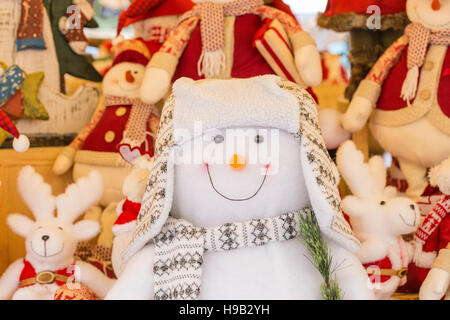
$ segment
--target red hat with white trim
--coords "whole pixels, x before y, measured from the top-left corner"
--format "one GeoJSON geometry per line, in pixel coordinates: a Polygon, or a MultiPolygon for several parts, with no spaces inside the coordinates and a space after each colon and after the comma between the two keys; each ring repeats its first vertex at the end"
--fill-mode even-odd
{"type": "Polygon", "coordinates": [[[119,17],[117,29],[117,35],[119,35],[122,29],[129,25],[139,21],[145,20],[150,18],[173,15],[180,15],[190,10],[195,5],[189,0],[135,0],[130,5],[127,10],[122,11],[119,17]]]}
{"type": "Polygon", "coordinates": [[[137,63],[141,64],[145,66],[148,64],[151,54],[145,42],[140,38],[138,39],[124,40],[113,45],[111,52],[114,58],[112,66],[122,62],[128,62],[137,63]]]}
{"type": "Polygon", "coordinates": [[[13,147],[15,151],[20,152],[25,152],[29,147],[30,143],[28,137],[24,135],[19,134],[18,130],[12,121],[9,117],[4,111],[0,109],[0,127],[9,133],[14,137],[13,143],[13,147]]]}

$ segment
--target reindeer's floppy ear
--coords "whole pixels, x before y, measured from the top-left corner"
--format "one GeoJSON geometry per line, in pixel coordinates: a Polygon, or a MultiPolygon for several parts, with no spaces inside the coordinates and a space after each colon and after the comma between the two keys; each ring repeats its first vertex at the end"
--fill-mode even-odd
{"type": "Polygon", "coordinates": [[[44,183],[42,176],[37,173],[32,166],[25,166],[20,172],[18,176],[18,190],[22,198],[32,212],[36,220],[42,220],[50,218],[54,216],[55,200],[50,185],[44,183]]]}
{"type": "Polygon", "coordinates": [[[35,222],[30,219],[27,217],[21,214],[10,214],[7,218],[7,223],[8,225],[14,233],[24,238],[28,237],[27,236],[31,231],[35,222]]]}
{"type": "Polygon", "coordinates": [[[79,241],[85,241],[90,239],[96,236],[100,231],[100,224],[96,221],[87,219],[76,223],[74,226],[74,230],[75,238],[79,241]]]}
{"type": "Polygon", "coordinates": [[[345,213],[351,217],[357,218],[361,217],[366,209],[367,204],[358,198],[350,195],[350,196],[345,197],[342,201],[342,208],[345,213]]]}
{"type": "Polygon", "coordinates": [[[103,194],[103,184],[101,175],[96,171],[92,171],[88,177],[81,178],[74,184],[68,186],[64,194],[59,195],[56,199],[56,202],[58,214],[58,218],[66,222],[71,223],[77,219],[80,215],[98,202],[103,194]]]}

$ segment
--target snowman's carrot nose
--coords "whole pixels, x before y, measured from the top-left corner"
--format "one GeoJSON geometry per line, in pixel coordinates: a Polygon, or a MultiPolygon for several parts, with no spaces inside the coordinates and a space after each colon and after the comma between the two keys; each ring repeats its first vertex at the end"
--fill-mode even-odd
{"type": "Polygon", "coordinates": [[[136,80],[135,79],[132,74],[131,71],[127,71],[125,75],[126,79],[127,82],[132,83],[136,80]]]}
{"type": "Polygon", "coordinates": [[[432,9],[436,11],[439,10],[440,10],[440,1],[438,0],[433,0],[431,4],[432,9]]]}
{"type": "Polygon", "coordinates": [[[237,154],[235,154],[230,158],[229,163],[229,164],[232,169],[237,171],[242,170],[244,169],[246,165],[246,161],[245,157],[237,154]]]}

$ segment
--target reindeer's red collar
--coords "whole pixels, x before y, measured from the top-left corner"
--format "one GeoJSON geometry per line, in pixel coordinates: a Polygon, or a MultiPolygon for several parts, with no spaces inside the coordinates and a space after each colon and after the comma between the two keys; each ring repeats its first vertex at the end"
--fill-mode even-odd
{"type": "Polygon", "coordinates": [[[35,269],[30,262],[24,259],[23,262],[24,266],[20,275],[19,282],[19,287],[21,288],[29,286],[36,284],[50,284],[55,283],[59,286],[66,284],[69,277],[73,276],[75,271],[74,264],[69,266],[66,268],[54,271],[44,271],[36,273],[35,269]]]}

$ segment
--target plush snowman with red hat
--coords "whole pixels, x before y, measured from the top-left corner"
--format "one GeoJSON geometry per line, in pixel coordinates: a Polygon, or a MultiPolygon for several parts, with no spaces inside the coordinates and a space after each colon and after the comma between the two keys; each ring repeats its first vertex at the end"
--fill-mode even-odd
{"type": "Polygon", "coordinates": [[[447,49],[450,44],[450,0],[408,0],[406,8],[411,24],[406,28],[405,35],[400,38],[386,51],[359,86],[347,111],[342,120],[343,127],[352,132],[360,131],[371,115],[370,126],[373,135],[383,148],[397,158],[408,183],[407,195],[416,198],[422,194],[428,183],[426,177],[427,169],[439,164],[450,156],[450,101],[448,92],[450,88],[450,54],[447,49]]]}
{"type": "Polygon", "coordinates": [[[64,149],[58,157],[53,167],[53,171],[57,174],[63,174],[74,164],[73,174],[75,180],[87,175],[93,170],[100,172],[105,182],[105,191],[100,203],[103,207],[118,202],[123,198],[122,191],[122,183],[131,170],[131,164],[135,158],[145,155],[149,157],[153,157],[153,140],[159,121],[158,110],[153,106],[142,103],[139,98],[139,91],[145,72],[145,67],[150,57],[150,53],[146,45],[141,40],[126,40],[116,45],[112,50],[115,57],[113,65],[104,77],[103,84],[104,102],[95,112],[90,121],[70,145],[64,149]]]}
{"type": "Polygon", "coordinates": [[[148,66],[141,92],[141,99],[148,103],[156,103],[168,93],[172,82],[182,77],[187,77],[196,80],[208,78],[247,78],[260,75],[276,73],[283,78],[291,80],[287,74],[294,79],[300,78],[303,88],[318,85],[322,79],[322,73],[320,55],[312,38],[299,25],[292,14],[264,4],[264,0],[195,0],[195,6],[178,20],[174,30],[158,52],[152,58],[148,66]],[[276,41],[265,45],[263,49],[257,48],[256,42],[262,38],[260,35],[271,29],[276,41]],[[283,63],[274,65],[274,61],[283,59],[283,63]],[[299,77],[291,75],[295,72],[299,77]],[[274,20],[277,25],[273,25],[274,20]]]}
{"type": "Polygon", "coordinates": [[[193,3],[189,0],[134,0],[130,5],[127,10],[122,11],[119,17],[117,28],[117,33],[119,36],[123,28],[132,25],[135,33],[135,38],[142,38],[146,43],[152,55],[157,52],[169,35],[171,29],[176,22],[179,16],[193,7],[193,3]]]}

